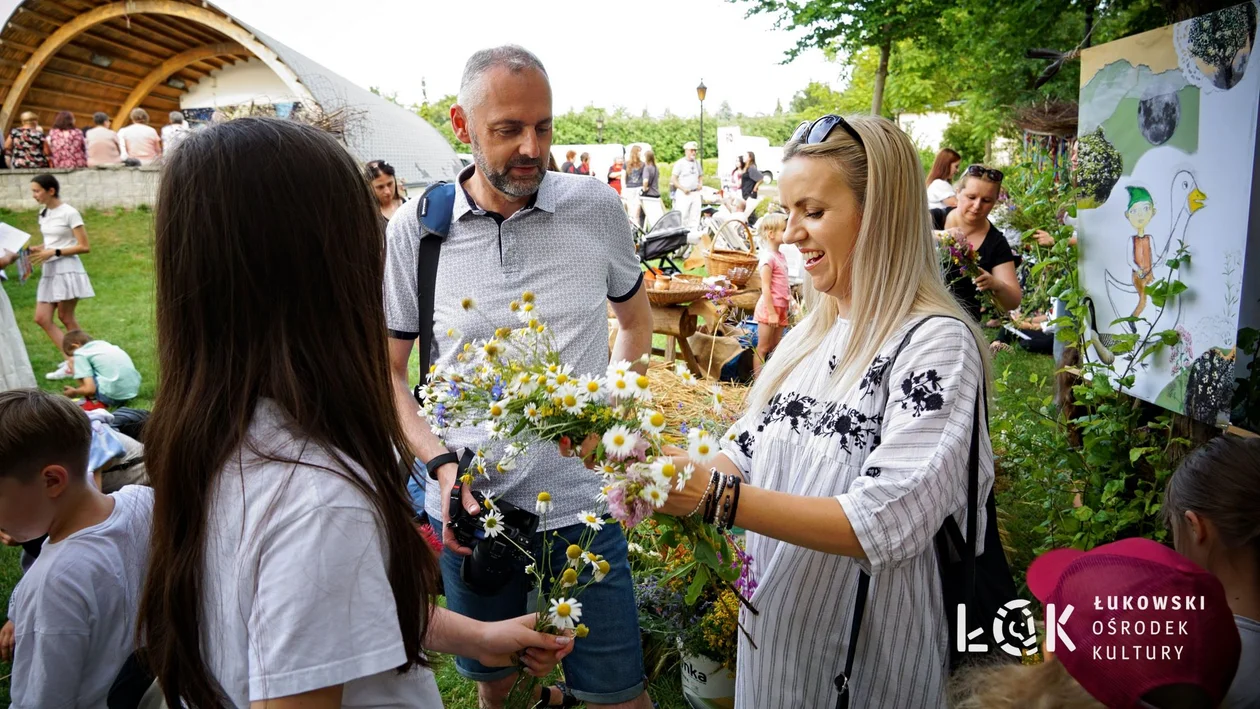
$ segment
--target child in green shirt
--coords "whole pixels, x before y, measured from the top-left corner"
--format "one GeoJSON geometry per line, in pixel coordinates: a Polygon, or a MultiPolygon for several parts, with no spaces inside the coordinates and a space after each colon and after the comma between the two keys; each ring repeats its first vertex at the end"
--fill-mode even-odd
{"type": "Polygon", "coordinates": [[[120,348],[102,340],[95,340],[83,330],[74,330],[66,333],[63,339],[63,350],[65,355],[73,358],[72,375],[80,382],[78,387],[65,387],[63,393],[67,396],[92,398],[109,407],[121,406],[138,395],[141,377],[128,354],[120,348]]]}

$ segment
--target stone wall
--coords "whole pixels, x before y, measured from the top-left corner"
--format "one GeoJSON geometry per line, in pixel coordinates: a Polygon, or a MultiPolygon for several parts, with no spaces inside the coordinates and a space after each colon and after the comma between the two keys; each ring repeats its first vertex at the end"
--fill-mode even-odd
{"type": "Polygon", "coordinates": [[[120,166],[108,168],[29,170],[0,170],[0,207],[15,210],[28,210],[38,208],[30,193],[30,181],[37,174],[51,174],[60,182],[62,200],[79,209],[124,207],[129,208],[154,204],[158,179],[159,168],[151,166],[133,168],[120,166]]]}

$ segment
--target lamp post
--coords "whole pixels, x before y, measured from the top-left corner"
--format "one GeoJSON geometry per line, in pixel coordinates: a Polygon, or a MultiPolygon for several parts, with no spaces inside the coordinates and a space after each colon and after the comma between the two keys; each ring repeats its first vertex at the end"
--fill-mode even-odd
{"type": "Polygon", "coordinates": [[[603,131],[605,124],[604,115],[601,113],[597,118],[596,122],[597,132],[597,142],[601,144],[603,143],[603,131]]]}
{"type": "Polygon", "coordinates": [[[701,167],[701,172],[703,168],[703,104],[707,93],[707,89],[702,78],[700,83],[696,89],[700,104],[700,136],[698,144],[698,157],[701,167]]]}

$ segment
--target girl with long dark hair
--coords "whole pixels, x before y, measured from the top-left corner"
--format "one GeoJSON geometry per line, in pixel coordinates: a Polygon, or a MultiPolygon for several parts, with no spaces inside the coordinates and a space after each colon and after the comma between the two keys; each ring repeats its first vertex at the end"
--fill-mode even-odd
{"type": "Polygon", "coordinates": [[[937,154],[926,178],[925,182],[930,209],[957,207],[956,191],[951,183],[959,168],[961,157],[957,151],[949,148],[942,148],[937,154]]]}
{"type": "Polygon", "coordinates": [[[366,176],[372,187],[382,218],[387,222],[405,201],[399,190],[395,168],[383,160],[374,160],[367,163],[365,168],[366,176]]]}
{"type": "Polygon", "coordinates": [[[381,294],[385,251],[378,205],[354,160],[332,137],[312,127],[278,119],[242,118],[193,134],[167,159],[157,201],[154,254],[160,379],[153,413],[145,429],[146,463],[156,493],[150,563],[139,612],[140,645],[170,707],[441,707],[441,701],[425,650],[477,657],[490,666],[512,665],[514,653],[530,672],[544,676],[572,646],[570,639],[536,633],[533,616],[486,624],[449,613],[429,601],[439,579],[435,557],[411,524],[413,512],[398,459],[407,449],[391,396],[385,322],[381,294]]]}

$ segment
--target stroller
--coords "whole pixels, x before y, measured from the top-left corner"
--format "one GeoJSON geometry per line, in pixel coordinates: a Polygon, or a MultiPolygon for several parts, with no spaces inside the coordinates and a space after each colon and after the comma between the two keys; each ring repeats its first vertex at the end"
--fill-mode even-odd
{"type": "Polygon", "coordinates": [[[681,213],[675,209],[663,215],[642,238],[640,245],[640,261],[652,267],[651,261],[656,260],[655,270],[665,273],[678,273],[682,270],[673,260],[674,256],[682,257],[682,253],[688,246],[689,229],[682,224],[681,213]]]}

